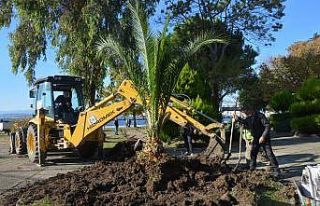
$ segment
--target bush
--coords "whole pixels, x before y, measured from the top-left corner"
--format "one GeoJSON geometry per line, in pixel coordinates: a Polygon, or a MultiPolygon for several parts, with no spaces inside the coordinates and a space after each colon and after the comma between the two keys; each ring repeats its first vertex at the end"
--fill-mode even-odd
{"type": "Polygon", "coordinates": [[[308,79],[297,92],[297,97],[300,101],[295,103],[291,105],[290,110],[295,118],[291,122],[291,126],[297,131],[301,133],[305,133],[310,134],[315,133],[320,134],[320,79],[308,79]]]}
{"type": "Polygon", "coordinates": [[[290,111],[294,116],[299,117],[309,115],[316,114],[320,113],[320,99],[316,99],[318,100],[308,101],[302,101],[293,103],[290,107],[290,111]]]}
{"type": "Polygon", "coordinates": [[[178,125],[170,121],[166,121],[163,126],[160,133],[160,137],[163,142],[170,142],[173,138],[181,136],[181,127],[178,125]]]}
{"type": "Polygon", "coordinates": [[[307,100],[311,101],[316,99],[320,99],[320,79],[308,79],[298,91],[297,93],[300,100],[307,100]]]}
{"type": "Polygon", "coordinates": [[[314,115],[310,115],[302,117],[294,118],[291,122],[291,124],[292,128],[293,128],[301,133],[312,134],[319,134],[320,132],[320,115],[318,114],[314,115]]]}
{"type": "Polygon", "coordinates": [[[291,132],[292,129],[290,125],[290,122],[292,118],[291,114],[287,112],[287,113],[274,114],[270,116],[270,122],[272,125],[276,133],[284,132],[291,132]]]}
{"type": "MultiPolygon", "coordinates": [[[[220,114],[215,111],[219,111],[218,110],[214,110],[212,103],[203,100],[198,96],[196,99],[192,100],[192,107],[198,111],[199,111],[205,114],[214,119],[218,120],[222,119],[221,118],[220,114]]],[[[196,113],[192,115],[203,124],[207,124],[211,123],[211,121],[196,113]]]]}
{"type": "Polygon", "coordinates": [[[274,95],[271,100],[270,105],[273,110],[277,112],[283,112],[288,111],[290,106],[294,101],[295,100],[294,95],[290,92],[286,91],[282,91],[274,95]]]}

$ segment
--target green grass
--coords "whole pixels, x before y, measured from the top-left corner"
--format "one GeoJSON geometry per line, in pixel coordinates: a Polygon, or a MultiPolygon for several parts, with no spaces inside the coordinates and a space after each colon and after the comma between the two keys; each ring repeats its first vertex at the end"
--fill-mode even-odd
{"type": "Polygon", "coordinates": [[[0,138],[7,137],[9,136],[5,133],[0,132],[0,138]]]}
{"type": "Polygon", "coordinates": [[[280,193],[281,187],[282,186],[279,185],[265,189],[262,189],[258,195],[259,197],[258,205],[261,206],[287,206],[292,205],[290,202],[290,200],[280,193]]]}
{"type": "MultiPolygon", "coordinates": [[[[37,200],[34,202],[33,202],[31,206],[53,206],[58,204],[54,204],[50,199],[49,196],[45,196],[45,197],[39,200],[37,200]]],[[[24,204],[22,205],[24,206],[24,204]]]]}
{"type": "Polygon", "coordinates": [[[115,135],[113,130],[111,129],[105,130],[107,137],[104,144],[104,148],[112,148],[119,142],[121,142],[127,140],[128,138],[127,130],[124,128],[120,128],[119,130],[119,134],[117,135],[115,135]]]}

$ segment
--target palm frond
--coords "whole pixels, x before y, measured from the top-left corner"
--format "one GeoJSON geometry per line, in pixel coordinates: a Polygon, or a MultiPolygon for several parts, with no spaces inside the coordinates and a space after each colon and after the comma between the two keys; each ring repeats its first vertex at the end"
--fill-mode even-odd
{"type": "Polygon", "coordinates": [[[118,59],[123,63],[126,68],[131,70],[131,65],[130,61],[131,61],[129,56],[123,51],[125,51],[123,47],[117,41],[111,37],[106,37],[108,38],[101,38],[101,39],[97,46],[98,53],[101,57],[102,56],[106,55],[107,58],[112,58],[114,57],[118,59]]]}
{"type": "MultiPolygon", "coordinates": [[[[143,69],[146,73],[147,78],[150,79],[150,71],[153,66],[154,66],[153,57],[153,39],[152,34],[149,28],[148,22],[145,14],[143,13],[139,3],[139,1],[136,1],[134,7],[133,5],[129,3],[128,6],[132,16],[133,38],[134,36],[136,46],[140,55],[139,58],[142,62],[143,69]]],[[[150,87],[152,85],[149,85],[149,89],[150,87]]]]}
{"type": "Polygon", "coordinates": [[[205,34],[198,36],[194,41],[190,41],[187,47],[185,49],[184,47],[183,57],[187,59],[194,55],[199,49],[206,45],[209,45],[215,43],[227,44],[229,42],[224,38],[212,38],[213,35],[205,34]]]}

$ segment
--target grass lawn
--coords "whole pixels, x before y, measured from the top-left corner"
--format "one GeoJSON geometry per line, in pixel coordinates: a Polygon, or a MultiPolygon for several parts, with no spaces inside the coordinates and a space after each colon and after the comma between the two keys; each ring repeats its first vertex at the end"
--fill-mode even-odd
{"type": "Polygon", "coordinates": [[[119,142],[125,141],[126,140],[132,137],[142,137],[145,132],[145,128],[119,128],[119,130],[118,135],[115,135],[113,129],[107,129],[105,130],[106,138],[104,145],[104,148],[112,148],[119,142]]]}

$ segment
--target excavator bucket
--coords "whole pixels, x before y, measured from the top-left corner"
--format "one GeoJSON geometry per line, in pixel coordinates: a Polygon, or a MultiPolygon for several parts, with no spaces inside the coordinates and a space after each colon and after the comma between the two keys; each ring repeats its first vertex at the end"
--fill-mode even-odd
{"type": "Polygon", "coordinates": [[[210,134],[209,137],[210,139],[207,148],[203,151],[201,155],[205,157],[207,159],[217,158],[217,157],[222,160],[221,161],[225,159],[225,154],[227,150],[225,142],[225,132],[224,128],[220,128],[220,136],[214,133],[210,134]]]}

